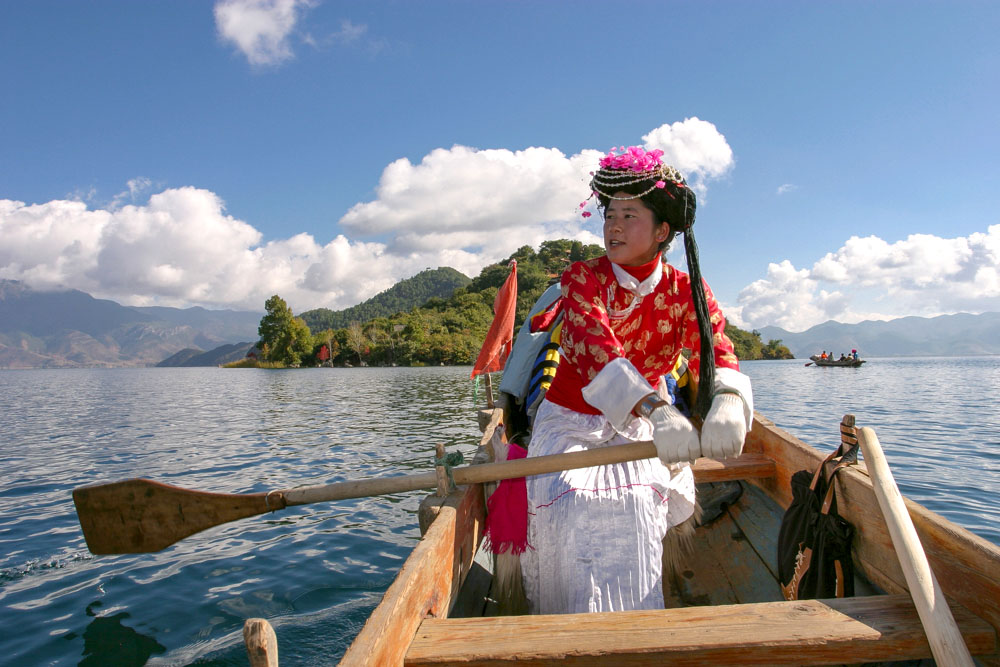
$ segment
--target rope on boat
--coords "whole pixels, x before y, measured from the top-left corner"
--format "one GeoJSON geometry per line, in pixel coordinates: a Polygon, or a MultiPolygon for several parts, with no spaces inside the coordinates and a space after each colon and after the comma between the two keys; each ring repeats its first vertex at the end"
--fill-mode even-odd
{"type": "Polygon", "coordinates": [[[442,457],[433,459],[435,466],[444,468],[448,477],[450,490],[453,491],[457,489],[453,475],[453,467],[461,465],[464,460],[463,454],[459,451],[454,451],[442,457]]]}

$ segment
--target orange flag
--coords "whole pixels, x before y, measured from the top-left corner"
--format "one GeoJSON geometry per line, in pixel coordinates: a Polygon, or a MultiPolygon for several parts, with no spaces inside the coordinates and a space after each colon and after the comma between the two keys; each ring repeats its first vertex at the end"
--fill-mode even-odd
{"type": "Polygon", "coordinates": [[[516,260],[512,260],[510,274],[500,289],[495,299],[494,306],[495,316],[470,376],[473,378],[478,375],[502,370],[511,349],[516,308],[517,285],[516,260]]]}

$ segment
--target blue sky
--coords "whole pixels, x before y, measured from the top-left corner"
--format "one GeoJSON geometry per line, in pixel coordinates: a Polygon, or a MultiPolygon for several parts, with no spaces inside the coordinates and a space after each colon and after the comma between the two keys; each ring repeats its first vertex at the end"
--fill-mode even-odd
{"type": "MultiPolygon", "coordinates": [[[[731,320],[748,327],[775,325],[798,331],[820,322],[1000,310],[1000,46],[1000,6],[987,2],[354,2],[278,0],[79,2],[0,3],[0,276],[46,288],[64,284],[125,303],[261,310],[269,295],[282,294],[295,311],[351,306],[426,268],[449,265],[471,275],[519,247],[565,236],[599,242],[599,216],[582,219],[576,205],[587,197],[586,174],[610,146],[637,144],[660,148],[696,184],[700,197],[696,229],[704,273],[731,320]]],[[[683,267],[683,253],[674,250],[669,259],[683,267]]]]}

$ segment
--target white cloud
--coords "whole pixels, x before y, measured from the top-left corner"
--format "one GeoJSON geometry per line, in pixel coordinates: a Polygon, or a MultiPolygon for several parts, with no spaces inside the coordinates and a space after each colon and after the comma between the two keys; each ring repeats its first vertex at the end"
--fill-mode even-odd
{"type": "Polygon", "coordinates": [[[354,24],[349,20],[345,19],[341,21],[341,29],[332,35],[334,41],[345,44],[351,44],[360,40],[367,32],[367,25],[363,24],[354,24]]]}
{"type": "Polygon", "coordinates": [[[223,40],[233,43],[247,58],[251,65],[273,65],[292,58],[293,54],[289,41],[301,10],[312,5],[312,0],[219,0],[213,8],[218,32],[223,40]]]}
{"type": "Polygon", "coordinates": [[[735,313],[740,320],[751,326],[776,325],[797,332],[829,319],[853,323],[866,319],[887,319],[909,315],[933,316],[945,313],[1000,310],[1000,225],[993,225],[984,233],[975,233],[967,237],[945,238],[917,233],[894,243],[875,237],[851,237],[835,252],[826,254],[809,269],[797,269],[788,261],[769,265],[766,278],[755,281],[740,292],[735,313]]]}
{"type": "Polygon", "coordinates": [[[778,187],[776,193],[779,196],[795,190],[799,187],[789,183],[785,183],[778,187]]]}
{"type": "Polygon", "coordinates": [[[339,30],[320,32],[318,36],[314,32],[304,31],[296,31],[296,36],[304,43],[318,50],[324,50],[336,47],[364,52],[371,56],[375,56],[389,49],[391,44],[385,38],[374,36],[369,32],[369,25],[361,23],[356,23],[348,19],[341,19],[339,30]]]}
{"type": "Polygon", "coordinates": [[[777,263],[769,263],[766,278],[755,281],[743,289],[739,295],[739,307],[726,311],[734,320],[738,319],[747,326],[754,327],[773,325],[796,330],[801,322],[810,322],[808,326],[844,315],[846,297],[842,292],[823,290],[807,269],[796,269],[787,259],[777,263]]]}
{"type": "Polygon", "coordinates": [[[149,191],[152,186],[152,181],[144,177],[140,177],[131,179],[127,182],[127,189],[114,197],[111,203],[111,208],[116,208],[127,202],[135,203],[141,195],[149,191]]]}
{"type": "Polygon", "coordinates": [[[101,236],[112,215],[106,211],[89,211],[86,204],[80,201],[58,200],[42,204],[26,206],[23,202],[0,200],[0,262],[0,277],[24,280],[33,285],[46,286],[64,284],[68,278],[81,279],[94,265],[101,246],[101,236]]]}
{"type": "Polygon", "coordinates": [[[730,170],[734,163],[732,150],[725,138],[712,123],[693,117],[671,124],[664,124],[642,137],[647,149],[660,149],[664,151],[663,161],[680,170],[693,189],[703,198],[707,191],[706,180],[720,177],[730,170]]]}
{"type": "MultiPolygon", "coordinates": [[[[21,279],[37,287],[69,286],[125,303],[261,309],[266,297],[279,293],[297,312],[320,306],[338,309],[354,305],[424,269],[449,266],[473,277],[488,263],[501,260],[523,245],[538,247],[542,241],[563,237],[601,244],[599,217],[581,218],[579,202],[589,195],[589,175],[602,153],[590,149],[568,157],[557,149],[534,147],[518,151],[456,147],[431,151],[416,165],[403,158],[384,167],[374,201],[355,204],[339,222],[344,233],[323,245],[306,233],[261,244],[262,234],[248,223],[226,214],[222,198],[207,190],[191,187],[165,189],[141,204],[134,200],[152,185],[147,179],[136,179],[105,209],[90,209],[85,202],[59,200],[37,205],[0,199],[0,278],[21,279]]],[[[700,120],[671,136],[686,137],[675,149],[692,173],[719,174],[719,142],[691,140],[691,127],[703,132],[711,125],[700,120]],[[697,145],[706,147],[700,158],[697,145]]]]}
{"type": "MultiPolygon", "coordinates": [[[[298,312],[320,306],[338,309],[353,305],[428,267],[450,266],[473,276],[485,265],[506,256],[522,244],[536,245],[549,237],[545,224],[522,237],[494,241],[478,232],[430,232],[425,235],[401,235],[388,243],[352,240],[341,234],[323,246],[307,233],[261,244],[262,234],[252,226],[225,213],[223,202],[213,192],[186,186],[154,194],[147,204],[91,211],[84,202],[60,200],[34,205],[0,199],[0,278],[22,280],[37,288],[72,287],[126,304],[222,307],[259,310],[268,296],[278,293],[298,312]]],[[[576,236],[590,243],[599,241],[591,234],[579,230],[576,236]]]]}
{"type": "Polygon", "coordinates": [[[371,278],[357,268],[379,262],[384,248],[379,244],[351,244],[341,236],[322,247],[306,233],[260,246],[261,234],[250,225],[225,214],[222,201],[209,191],[189,187],[166,190],[152,196],[145,206],[130,205],[111,210],[88,210],[83,202],[57,201],[31,206],[11,200],[0,200],[0,277],[25,281],[35,287],[73,287],[127,304],[198,305],[260,310],[266,297],[278,292],[302,309],[322,303],[342,307],[358,302],[357,291],[368,296],[394,283],[390,272],[371,278]]]}
{"type": "MultiPolygon", "coordinates": [[[[415,165],[404,157],[388,165],[381,176],[374,201],[354,205],[340,221],[341,226],[356,236],[394,235],[393,251],[403,253],[432,246],[464,248],[499,244],[506,251],[558,236],[599,241],[597,218],[587,224],[580,216],[579,202],[589,196],[589,175],[603,153],[589,149],[568,157],[555,148],[533,147],[518,151],[502,149],[479,150],[464,146],[455,146],[450,149],[435,149],[415,165]]],[[[659,127],[643,137],[647,147],[664,149],[665,159],[695,179],[704,194],[706,180],[722,175],[733,165],[732,152],[724,138],[711,123],[693,118],[659,127]]]]}
{"type": "Polygon", "coordinates": [[[599,158],[597,151],[587,151],[568,158],[555,148],[530,148],[516,152],[504,149],[479,150],[456,145],[450,149],[435,149],[415,165],[403,157],[385,168],[376,191],[376,201],[355,204],[339,222],[343,228],[358,236],[396,235],[395,246],[400,253],[426,245],[425,235],[436,235],[433,244],[458,245],[491,245],[513,235],[538,236],[538,226],[547,224],[561,233],[579,234],[582,224],[577,203],[589,194],[587,183],[588,173],[599,158]]]}

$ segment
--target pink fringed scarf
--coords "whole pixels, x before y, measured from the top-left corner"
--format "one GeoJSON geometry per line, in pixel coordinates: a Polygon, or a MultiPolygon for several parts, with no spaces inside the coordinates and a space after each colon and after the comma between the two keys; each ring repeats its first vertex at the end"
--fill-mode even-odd
{"type": "MultiPolygon", "coordinates": [[[[527,534],[528,509],[525,477],[502,480],[487,502],[488,511],[484,533],[487,546],[495,555],[507,553],[518,555],[524,552],[528,547],[527,534]]],[[[513,443],[508,443],[507,461],[526,458],[527,450],[513,443]]]]}

